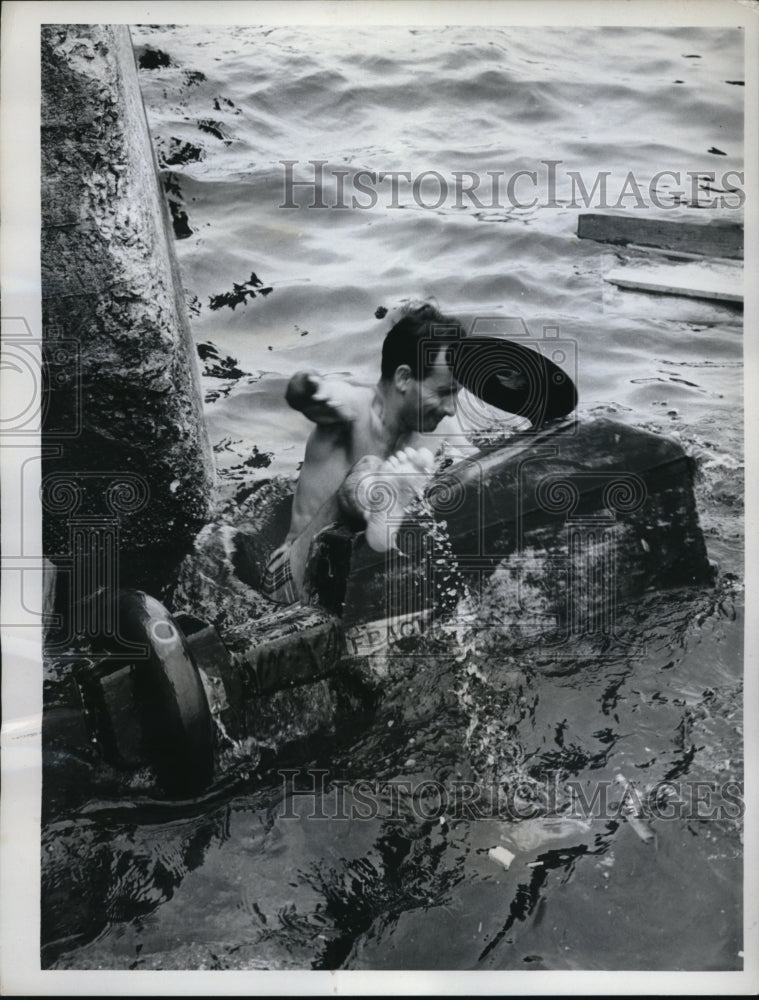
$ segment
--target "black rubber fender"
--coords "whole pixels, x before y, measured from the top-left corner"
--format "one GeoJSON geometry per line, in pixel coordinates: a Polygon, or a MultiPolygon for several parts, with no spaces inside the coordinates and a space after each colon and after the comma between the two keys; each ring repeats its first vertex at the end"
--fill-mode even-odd
{"type": "Polygon", "coordinates": [[[118,599],[119,631],[124,640],[144,645],[145,653],[134,660],[134,690],[149,759],[164,790],[171,796],[188,797],[200,793],[212,782],[214,774],[214,724],[201,678],[182,633],[167,610],[158,600],[139,590],[122,590],[118,599]]]}
{"type": "MultiPolygon", "coordinates": [[[[496,337],[468,337],[456,344],[453,368],[456,379],[467,389],[485,402],[507,412],[526,417],[535,428],[548,421],[563,417],[570,413],[577,405],[577,390],[569,374],[547,356],[523,344],[496,337]]],[[[557,354],[564,354],[559,349],[561,345],[557,342],[557,354]]]]}

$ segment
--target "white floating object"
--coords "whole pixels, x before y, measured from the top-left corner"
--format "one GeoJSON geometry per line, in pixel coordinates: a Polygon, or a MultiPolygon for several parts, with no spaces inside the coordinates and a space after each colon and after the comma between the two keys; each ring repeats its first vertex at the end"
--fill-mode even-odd
{"type": "Polygon", "coordinates": [[[504,869],[508,870],[515,858],[515,855],[502,846],[499,846],[488,850],[488,856],[493,860],[502,865],[504,869]]]}
{"type": "Polygon", "coordinates": [[[615,268],[604,276],[604,280],[620,287],[657,293],[735,302],[743,302],[743,273],[741,267],[729,265],[719,266],[707,263],[692,263],[694,264],[647,266],[643,267],[629,266],[615,268]]]}
{"type": "Polygon", "coordinates": [[[650,824],[643,818],[630,813],[626,818],[629,824],[640,839],[645,843],[649,843],[655,841],[656,835],[650,824]]]}

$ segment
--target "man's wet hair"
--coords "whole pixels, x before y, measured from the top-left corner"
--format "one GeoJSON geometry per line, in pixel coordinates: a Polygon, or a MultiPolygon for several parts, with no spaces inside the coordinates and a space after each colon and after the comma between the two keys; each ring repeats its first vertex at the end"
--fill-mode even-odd
{"type": "Polygon", "coordinates": [[[463,325],[457,318],[442,313],[429,302],[411,308],[398,320],[385,337],[382,350],[381,379],[390,380],[400,365],[408,365],[414,378],[420,380],[427,377],[438,359],[441,350],[445,349],[445,363],[452,367],[454,347],[464,335],[463,325]]]}

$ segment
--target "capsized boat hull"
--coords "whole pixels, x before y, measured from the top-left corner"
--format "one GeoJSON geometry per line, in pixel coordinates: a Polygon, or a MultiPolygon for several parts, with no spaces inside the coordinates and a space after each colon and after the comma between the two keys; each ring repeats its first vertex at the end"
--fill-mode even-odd
{"type": "Polygon", "coordinates": [[[676,440],[603,418],[588,422],[567,421],[548,431],[520,434],[510,445],[473,456],[438,475],[427,496],[435,521],[446,523],[443,541],[429,531],[429,520],[407,518],[399,535],[399,552],[379,553],[369,548],[362,535],[349,539],[343,530],[323,532],[311,562],[312,600],[340,614],[346,627],[404,612],[449,605],[452,585],[459,597],[465,586],[475,589],[505,562],[536,558],[544,565],[545,579],[539,582],[556,606],[556,615],[571,614],[580,589],[587,590],[586,603],[607,599],[624,600],[647,589],[709,584],[713,578],[694,500],[692,463],[676,440]],[[343,594],[339,597],[334,567],[349,564],[343,594]],[[600,562],[603,579],[587,580],[591,565],[600,562]],[[454,562],[458,583],[451,583],[454,562]]]}

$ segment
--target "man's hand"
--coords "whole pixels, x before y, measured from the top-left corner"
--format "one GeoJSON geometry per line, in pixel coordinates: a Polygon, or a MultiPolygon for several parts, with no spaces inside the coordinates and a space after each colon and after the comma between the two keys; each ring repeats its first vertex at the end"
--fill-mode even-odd
{"type": "Polygon", "coordinates": [[[286,392],[286,399],[290,406],[301,412],[309,419],[318,424],[351,423],[357,419],[359,412],[359,393],[355,387],[343,380],[326,378],[312,372],[298,372],[291,379],[286,392]]]}

